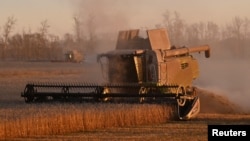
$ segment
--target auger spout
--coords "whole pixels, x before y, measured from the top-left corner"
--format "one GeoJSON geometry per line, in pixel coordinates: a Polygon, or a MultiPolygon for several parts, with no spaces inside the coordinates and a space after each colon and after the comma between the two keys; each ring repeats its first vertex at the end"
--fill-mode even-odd
{"type": "Polygon", "coordinates": [[[175,56],[188,54],[198,52],[198,53],[203,52],[205,52],[205,57],[208,58],[210,57],[210,47],[207,45],[202,45],[204,46],[200,46],[186,47],[176,48],[165,50],[163,50],[164,54],[164,57],[171,57],[175,56]]]}

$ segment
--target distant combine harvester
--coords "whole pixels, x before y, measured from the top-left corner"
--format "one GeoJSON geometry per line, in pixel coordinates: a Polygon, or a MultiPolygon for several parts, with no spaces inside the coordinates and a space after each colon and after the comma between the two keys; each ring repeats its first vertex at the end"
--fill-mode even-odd
{"type": "Polygon", "coordinates": [[[72,62],[79,63],[83,61],[84,59],[84,58],[83,54],[76,50],[72,50],[68,51],[65,55],[65,60],[68,62],[72,62]]]}

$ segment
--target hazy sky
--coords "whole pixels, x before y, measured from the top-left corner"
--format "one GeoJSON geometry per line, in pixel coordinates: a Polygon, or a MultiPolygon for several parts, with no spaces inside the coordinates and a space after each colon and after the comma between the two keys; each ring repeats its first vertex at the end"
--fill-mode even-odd
{"type": "MultiPolygon", "coordinates": [[[[237,16],[250,18],[250,0],[79,0],[62,0],[0,0],[0,36],[3,31],[3,26],[7,19],[7,17],[14,16],[17,20],[15,31],[20,32],[30,29],[33,33],[37,31],[42,21],[47,20],[50,27],[49,32],[58,35],[68,32],[72,33],[73,29],[73,16],[82,9],[92,9],[93,11],[101,9],[108,13],[121,13],[125,15],[131,28],[149,27],[153,27],[155,24],[162,23],[163,19],[162,15],[167,9],[171,12],[176,11],[180,13],[181,17],[188,23],[192,23],[202,21],[213,21],[218,24],[222,25],[230,22],[233,17],[237,16]]],[[[114,16],[112,20],[117,20],[114,16]]]]}

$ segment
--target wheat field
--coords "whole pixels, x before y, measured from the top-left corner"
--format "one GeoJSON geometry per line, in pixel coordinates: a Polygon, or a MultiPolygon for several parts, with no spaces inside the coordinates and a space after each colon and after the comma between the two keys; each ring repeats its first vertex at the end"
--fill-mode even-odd
{"type": "Polygon", "coordinates": [[[38,81],[67,83],[76,81],[85,82],[98,82],[102,77],[100,70],[96,64],[87,63],[83,64],[74,63],[50,62],[0,62],[0,140],[184,140],[207,140],[207,124],[250,124],[250,114],[239,111],[237,106],[231,103],[222,97],[203,89],[198,90],[201,97],[201,112],[196,119],[189,121],[178,121],[172,120],[175,118],[174,107],[162,104],[139,104],[117,103],[36,103],[26,104],[20,96],[27,82],[38,81]],[[206,103],[207,100],[211,100],[214,102],[206,103]]]}

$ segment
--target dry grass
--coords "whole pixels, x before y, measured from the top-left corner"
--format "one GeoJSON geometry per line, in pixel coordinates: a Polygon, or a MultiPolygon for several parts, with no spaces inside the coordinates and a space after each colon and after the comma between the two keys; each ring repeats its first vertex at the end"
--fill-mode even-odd
{"type": "Polygon", "coordinates": [[[229,114],[205,114],[203,113],[198,115],[198,116],[195,120],[187,121],[167,121],[163,123],[157,124],[153,124],[134,126],[125,127],[103,128],[93,130],[85,132],[76,132],[68,134],[41,135],[31,136],[27,138],[12,138],[12,139],[20,141],[34,140],[55,141],[75,140],[102,141],[132,141],[130,140],[136,141],[155,140],[164,141],[168,140],[175,141],[207,141],[207,125],[210,124],[249,124],[250,120],[250,115],[245,115],[239,114],[241,115],[229,114]]]}
{"type": "Polygon", "coordinates": [[[135,104],[87,103],[77,103],[73,104],[67,103],[51,103],[25,104],[20,95],[28,81],[48,81],[65,82],[80,81],[95,82],[101,79],[101,75],[97,68],[88,64],[52,63],[48,63],[41,62],[37,63],[31,62],[0,62],[0,136],[0,140],[19,138],[18,140],[27,137],[33,140],[41,137],[46,140],[50,140],[57,137],[61,140],[70,140],[74,139],[79,140],[85,139],[90,140],[154,140],[206,140],[206,125],[213,122],[226,124],[230,122],[248,124],[250,123],[250,119],[249,115],[238,115],[234,114],[237,109],[230,101],[225,101],[224,97],[219,97],[215,94],[209,93],[204,90],[199,91],[201,99],[201,113],[195,121],[187,122],[173,122],[169,121],[174,117],[173,109],[166,105],[148,104],[135,104]],[[72,132],[78,135],[67,134],[72,132]],[[82,131],[90,131],[88,132],[80,132],[82,131]],[[225,114],[232,114],[230,116],[225,114]]]}
{"type": "Polygon", "coordinates": [[[43,135],[54,135],[98,129],[113,127],[127,127],[146,124],[157,123],[162,123],[171,118],[173,115],[172,109],[165,105],[149,104],[119,104],[101,103],[97,104],[87,103],[77,103],[73,104],[65,103],[49,103],[29,104],[25,104],[20,95],[28,81],[42,81],[70,82],[73,80],[78,81],[88,81],[100,79],[100,75],[97,69],[93,66],[85,64],[83,68],[82,64],[60,63],[47,63],[41,62],[37,63],[27,62],[0,62],[1,69],[0,74],[1,79],[0,84],[1,93],[0,94],[0,139],[5,139],[19,137],[25,137],[43,135]]]}
{"type": "Polygon", "coordinates": [[[129,127],[137,125],[142,125],[156,123],[163,123],[170,119],[174,118],[173,115],[172,109],[165,105],[149,104],[110,104],[51,104],[29,105],[31,106],[24,109],[14,110],[9,109],[0,111],[3,113],[8,113],[6,114],[1,114],[0,129],[0,139],[6,139],[16,137],[24,137],[42,135],[54,135],[75,132],[88,131],[96,129],[100,129],[114,127],[129,127]]]}

